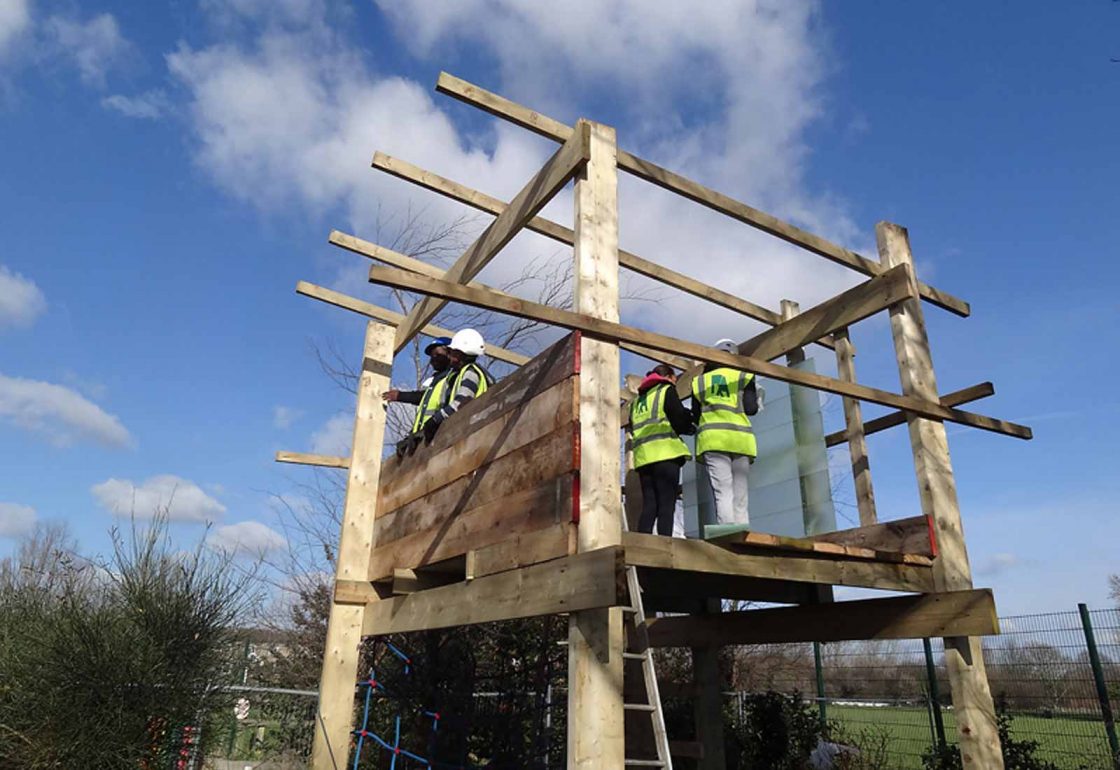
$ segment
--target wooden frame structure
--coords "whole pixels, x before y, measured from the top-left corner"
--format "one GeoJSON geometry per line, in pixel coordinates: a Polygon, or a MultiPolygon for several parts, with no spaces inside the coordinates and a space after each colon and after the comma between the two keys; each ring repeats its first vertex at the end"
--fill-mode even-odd
{"type": "MultiPolygon", "coordinates": [[[[942,636],[965,768],[1003,768],[979,636],[999,632],[991,592],[973,587],[944,425],[945,420],[1029,440],[1031,429],[957,408],[994,391],[990,383],[939,396],[923,316],[923,301],[967,317],[968,303],[917,280],[905,229],[887,222],[876,225],[879,260],[857,254],[618,148],[614,128],[584,120],[568,126],[444,73],[436,90],[560,143],[559,149],[509,204],[378,152],[372,166],[495,216],[493,222],[446,272],[347,234],[332,232],[329,242],[388,266],[370,268],[370,282],[425,295],[406,316],[301,281],[297,292],[369,317],[350,458],[279,453],[276,460],[344,469],[349,475],[322,679],[313,764],[317,770],[344,767],[348,752],[358,651],[364,636],[560,613],[569,615],[568,768],[623,768],[623,609],[629,602],[625,569],[637,567],[647,608],[686,613],[649,622],[648,644],[694,648],[700,709],[718,709],[718,675],[711,649],[728,644],[942,636]],[[705,362],[726,365],[843,397],[846,429],[827,438],[828,446],[849,443],[861,527],[802,539],[748,532],[701,542],[624,532],[621,501],[620,347],[684,368],[678,387],[683,394],[705,362]],[[803,312],[791,301],[775,312],[618,249],[617,170],[625,171],[869,277],[861,284],[803,312]],[[449,334],[430,322],[448,301],[546,322],[572,332],[533,359],[500,349],[489,353],[521,368],[446,421],[434,441],[410,458],[381,460],[386,417],[378,395],[387,388],[393,357],[418,334],[449,334]],[[619,323],[618,269],[634,271],[773,327],[741,343],[734,354],[619,323]],[[472,281],[523,227],[574,247],[574,309],[536,305],[472,281]],[[903,422],[909,428],[922,515],[880,523],[872,489],[865,436],[903,422]],[[902,387],[900,394],[858,384],[849,327],[881,311],[888,311],[902,387]],[[571,229],[536,216],[550,199],[574,180],[575,220],[571,229]],[[793,368],[811,343],[836,351],[838,378],[793,368]],[[831,586],[856,586],[904,593],[893,597],[832,603],[831,586]],[[729,613],[708,612],[722,599],[749,599],[791,606],[729,613]],[[864,423],[861,401],[889,406],[899,411],[864,423]]],[[[723,767],[721,740],[708,730],[700,767],[723,767]]]]}

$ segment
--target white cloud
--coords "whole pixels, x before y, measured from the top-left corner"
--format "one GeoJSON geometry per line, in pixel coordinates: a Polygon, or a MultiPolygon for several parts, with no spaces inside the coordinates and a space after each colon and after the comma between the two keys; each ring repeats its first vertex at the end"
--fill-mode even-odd
{"type": "Polygon", "coordinates": [[[288,429],[297,420],[302,416],[303,412],[286,406],[275,406],[273,414],[273,424],[275,428],[282,430],[288,429]]]}
{"type": "Polygon", "coordinates": [[[27,505],[5,502],[0,502],[0,537],[18,538],[28,534],[33,531],[37,517],[35,509],[27,505]]]}
{"type": "Polygon", "coordinates": [[[0,375],[0,420],[6,420],[21,428],[43,435],[56,446],[69,446],[78,441],[90,441],[107,446],[122,447],[131,445],[134,439],[115,415],[110,414],[72,389],[63,386],[42,381],[0,375]]]}
{"type": "Polygon", "coordinates": [[[152,477],[140,483],[113,478],[92,487],[91,492],[99,505],[115,515],[134,515],[138,517],[150,517],[165,509],[168,520],[202,522],[213,521],[226,511],[226,507],[201,489],[197,483],[169,474],[152,477]]]}
{"type": "MultiPolygon", "coordinates": [[[[822,110],[825,38],[818,30],[816,2],[671,4],[624,0],[607,13],[590,1],[528,5],[505,0],[468,0],[456,4],[382,3],[382,9],[419,56],[469,48],[497,61],[501,82],[482,84],[571,122],[590,104],[609,102],[621,110],[620,145],[853,248],[873,252],[871,239],[855,227],[834,195],[806,187],[807,129],[822,110]]],[[[340,209],[356,233],[376,240],[380,217],[423,205],[428,221],[445,221],[467,210],[369,169],[371,153],[379,149],[508,200],[556,146],[496,120],[481,134],[462,135],[447,116],[468,109],[431,93],[431,85],[373,71],[360,48],[332,25],[324,3],[298,0],[276,18],[263,14],[259,0],[215,0],[210,4],[252,32],[202,49],[184,45],[167,57],[171,73],[190,92],[190,114],[197,142],[195,161],[228,193],[253,205],[272,208],[294,205],[318,214],[340,209]]],[[[622,174],[620,180],[622,245],[644,256],[773,308],[786,296],[806,308],[860,279],[856,274],[622,174]]],[[[731,336],[749,336],[754,327],[735,314],[671,292],[657,305],[626,305],[625,321],[695,339],[709,339],[713,329],[726,328],[731,336]]],[[[516,276],[530,256],[556,252],[555,243],[529,235],[516,239],[482,277],[495,284],[516,276]]],[[[570,195],[562,195],[546,212],[560,221],[570,221],[570,195]]],[[[335,285],[350,290],[363,281],[359,270],[341,270],[335,285]]]]}
{"type": "Polygon", "coordinates": [[[0,264],[0,331],[12,327],[26,327],[45,311],[47,302],[42,292],[33,281],[0,264]]]}
{"type": "Polygon", "coordinates": [[[103,87],[107,71],[122,61],[131,47],[122,35],[115,17],[105,12],[84,22],[74,18],[51,16],[44,24],[44,33],[49,45],[57,55],[71,60],[78,70],[81,80],[88,85],[103,87]]]}
{"type": "Polygon", "coordinates": [[[0,5],[0,61],[4,58],[8,51],[14,46],[16,42],[31,26],[30,4],[28,0],[1,0],[0,5]]]}
{"type": "Polygon", "coordinates": [[[256,555],[261,555],[287,547],[287,541],[282,535],[259,521],[244,521],[239,523],[217,527],[211,533],[206,540],[209,545],[219,550],[240,552],[256,555]]]}
{"type": "Polygon", "coordinates": [[[340,413],[332,417],[320,428],[311,435],[311,453],[336,456],[349,456],[353,432],[353,417],[344,413],[340,413]]]}
{"type": "Polygon", "coordinates": [[[170,107],[170,103],[165,91],[156,89],[132,97],[116,94],[101,99],[102,106],[116,111],[127,117],[139,119],[157,119],[166,113],[170,107]]]}

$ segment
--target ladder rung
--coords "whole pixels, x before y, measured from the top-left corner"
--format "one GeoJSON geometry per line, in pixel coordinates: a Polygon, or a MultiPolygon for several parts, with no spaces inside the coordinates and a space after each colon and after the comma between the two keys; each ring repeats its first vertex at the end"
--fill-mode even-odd
{"type": "Polygon", "coordinates": [[[645,660],[647,653],[624,652],[623,655],[624,659],[635,660],[645,660]]]}
{"type": "Polygon", "coordinates": [[[655,706],[648,704],[624,704],[624,710],[639,711],[652,713],[656,710],[655,706]]]}
{"type": "Polygon", "coordinates": [[[624,762],[625,766],[630,767],[665,767],[665,763],[660,760],[652,759],[626,759],[624,762]]]}

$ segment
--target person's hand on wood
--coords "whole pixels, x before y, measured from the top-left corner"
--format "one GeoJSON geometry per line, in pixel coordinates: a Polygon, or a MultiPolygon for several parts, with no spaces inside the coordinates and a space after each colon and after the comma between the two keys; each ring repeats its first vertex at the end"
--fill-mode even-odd
{"type": "Polygon", "coordinates": [[[400,391],[399,389],[393,388],[381,394],[382,399],[389,402],[395,402],[399,399],[400,391]]]}

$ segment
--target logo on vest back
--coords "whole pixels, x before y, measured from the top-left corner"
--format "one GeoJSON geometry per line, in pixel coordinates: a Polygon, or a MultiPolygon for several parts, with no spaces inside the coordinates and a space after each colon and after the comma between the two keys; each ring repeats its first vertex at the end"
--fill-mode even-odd
{"type": "Polygon", "coordinates": [[[728,383],[725,377],[720,374],[714,374],[712,377],[712,396],[730,398],[730,391],[728,383]]]}

